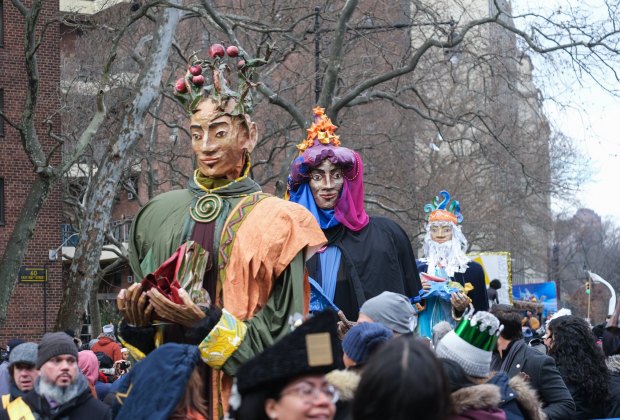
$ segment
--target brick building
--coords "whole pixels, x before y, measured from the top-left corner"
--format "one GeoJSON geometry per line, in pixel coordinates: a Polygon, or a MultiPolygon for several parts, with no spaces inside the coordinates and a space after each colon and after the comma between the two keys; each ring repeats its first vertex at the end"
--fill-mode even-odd
{"type": "MultiPolygon", "coordinates": [[[[18,283],[14,290],[8,310],[6,322],[0,329],[0,345],[4,346],[9,338],[18,336],[25,339],[37,340],[45,332],[53,328],[63,290],[61,262],[49,260],[49,251],[58,248],[61,243],[61,199],[60,190],[56,188],[49,197],[39,216],[34,235],[25,253],[23,268],[47,269],[47,282],[35,283],[18,283]]],[[[24,210],[27,195],[36,177],[31,163],[24,152],[18,131],[0,119],[0,140],[2,147],[0,158],[0,254],[4,252],[11,234],[20,215],[24,210]]],[[[24,18],[10,1],[0,1],[0,106],[11,121],[20,122],[26,88],[26,78],[24,54],[24,18]]],[[[36,128],[45,152],[49,152],[55,143],[48,135],[43,121],[57,112],[59,105],[58,91],[60,75],[59,56],[59,39],[60,25],[52,23],[47,29],[42,44],[37,53],[40,81],[36,119],[36,128]]],[[[57,18],[59,7],[59,0],[45,0],[43,4],[40,19],[41,23],[57,18]]],[[[55,129],[60,130],[60,121],[55,116],[52,121],[55,129]]],[[[7,282],[13,279],[0,279],[7,282]]]]}

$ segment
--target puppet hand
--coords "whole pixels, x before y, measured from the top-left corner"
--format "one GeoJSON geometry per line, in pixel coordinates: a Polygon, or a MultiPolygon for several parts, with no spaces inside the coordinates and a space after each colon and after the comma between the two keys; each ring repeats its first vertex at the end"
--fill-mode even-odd
{"type": "Polygon", "coordinates": [[[150,325],[151,314],[153,309],[152,305],[148,302],[146,294],[142,292],[142,288],[141,284],[137,283],[132,285],[127,289],[122,289],[119,293],[116,300],[118,309],[128,324],[138,327],[142,327],[150,325]]]}
{"type": "Polygon", "coordinates": [[[184,289],[180,289],[178,293],[183,303],[181,304],[175,304],[155,289],[152,289],[147,292],[147,296],[150,298],[150,302],[159,318],[179,324],[186,327],[192,327],[198,321],[204,318],[205,314],[191,299],[189,295],[184,289]]]}
{"type": "Polygon", "coordinates": [[[426,291],[430,290],[431,286],[431,284],[428,280],[424,279],[421,279],[422,290],[426,291]]]}
{"type": "Polygon", "coordinates": [[[342,340],[346,334],[353,326],[357,325],[357,322],[353,322],[348,320],[342,311],[338,311],[338,318],[339,316],[340,320],[338,323],[337,329],[338,337],[342,340]]]}
{"type": "Polygon", "coordinates": [[[459,312],[461,312],[465,311],[471,302],[471,299],[461,292],[456,292],[451,295],[451,303],[455,310],[459,312]]]}

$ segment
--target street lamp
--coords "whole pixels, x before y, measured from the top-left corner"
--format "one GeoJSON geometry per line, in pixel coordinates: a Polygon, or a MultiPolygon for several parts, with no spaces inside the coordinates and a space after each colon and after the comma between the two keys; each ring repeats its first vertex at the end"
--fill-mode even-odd
{"type": "Polygon", "coordinates": [[[77,232],[72,234],[64,240],[58,248],[49,250],[48,253],[48,257],[49,261],[57,261],[58,259],[58,254],[61,250],[64,245],[72,238],[75,236],[80,235],[77,232]]]}

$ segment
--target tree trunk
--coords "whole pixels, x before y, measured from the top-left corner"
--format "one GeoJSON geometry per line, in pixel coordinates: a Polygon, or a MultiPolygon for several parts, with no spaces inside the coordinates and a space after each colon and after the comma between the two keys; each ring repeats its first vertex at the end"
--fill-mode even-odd
{"type": "MultiPolygon", "coordinates": [[[[111,216],[111,212],[117,187],[131,151],[142,136],[144,125],[144,120],[149,108],[159,93],[158,89],[168,57],[174,34],[182,13],[174,8],[167,8],[163,12],[156,27],[148,58],[141,70],[135,90],[135,96],[131,107],[126,114],[118,139],[110,144],[106,159],[98,170],[88,197],[85,212],[86,218],[83,223],[80,238],[70,270],[69,282],[65,291],[56,324],[58,330],[79,327],[83,315],[90,297],[93,284],[100,268],[99,260],[104,242],[104,238],[111,216]]],[[[178,4],[179,0],[171,2],[178,4]]]]}
{"type": "Polygon", "coordinates": [[[0,266],[0,327],[4,325],[11,296],[17,281],[17,274],[22,263],[24,253],[26,252],[28,245],[33,236],[38,216],[42,208],[50,194],[58,178],[54,176],[40,174],[34,182],[28,196],[25,201],[20,215],[8,241],[0,266]]]}
{"type": "MultiPolygon", "coordinates": [[[[97,337],[101,332],[102,327],[101,324],[101,315],[100,311],[99,302],[97,298],[98,292],[98,287],[94,287],[91,289],[89,305],[90,309],[91,335],[91,339],[97,337]]],[[[99,284],[99,282],[95,282],[95,286],[99,284]]]]}

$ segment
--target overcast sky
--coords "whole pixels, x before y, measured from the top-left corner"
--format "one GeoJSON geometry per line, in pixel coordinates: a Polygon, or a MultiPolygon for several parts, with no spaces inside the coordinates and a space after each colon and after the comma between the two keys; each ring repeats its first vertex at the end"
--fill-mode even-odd
{"type": "MultiPolygon", "coordinates": [[[[590,182],[583,185],[581,191],[576,194],[583,206],[593,209],[602,216],[616,219],[616,224],[620,224],[620,137],[620,99],[596,85],[589,77],[576,75],[574,71],[568,71],[559,77],[549,72],[544,62],[533,57],[536,68],[534,76],[545,97],[556,97],[563,106],[559,106],[552,101],[545,101],[545,110],[549,119],[554,126],[573,139],[584,155],[590,158],[592,176],[590,182]]],[[[556,11],[560,7],[565,10],[570,7],[583,8],[590,16],[588,23],[603,22],[608,19],[603,0],[546,0],[542,2],[538,0],[518,0],[512,2],[515,14],[528,10],[532,10],[543,13],[545,8],[556,11]]],[[[602,77],[609,88],[620,93],[620,87],[609,74],[602,77]]],[[[570,212],[577,209],[567,209],[565,205],[555,202],[554,210],[564,209],[570,212]]]]}

